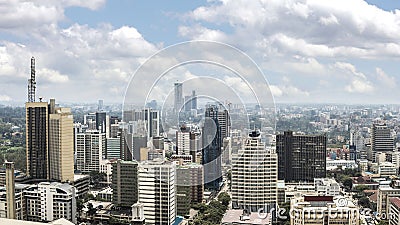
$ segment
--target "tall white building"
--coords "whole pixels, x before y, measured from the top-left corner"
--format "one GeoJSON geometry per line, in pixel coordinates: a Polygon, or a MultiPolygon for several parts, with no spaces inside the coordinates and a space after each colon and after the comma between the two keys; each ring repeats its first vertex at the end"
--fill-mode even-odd
{"type": "Polygon", "coordinates": [[[277,155],[274,149],[267,149],[261,141],[259,132],[253,131],[248,138],[244,140],[244,144],[243,148],[239,149],[238,154],[233,157],[232,164],[232,208],[247,209],[253,212],[258,212],[259,209],[270,210],[270,208],[275,206],[277,202],[277,155]]]}
{"type": "Polygon", "coordinates": [[[87,130],[86,133],[81,133],[77,134],[76,139],[76,152],[77,156],[76,163],[76,169],[84,173],[88,173],[92,171],[100,171],[100,162],[105,159],[106,151],[106,134],[100,132],[96,130],[87,130]]]}
{"type": "Polygon", "coordinates": [[[143,204],[145,221],[150,224],[167,224],[171,225],[174,224],[176,216],[176,167],[175,163],[161,160],[159,158],[151,161],[144,161],[139,164],[138,178],[139,202],[143,204]]]}
{"type": "Polygon", "coordinates": [[[66,183],[56,183],[43,182],[38,184],[31,186],[24,191],[24,196],[26,203],[26,212],[28,221],[33,221],[50,222],[60,218],[64,218],[76,224],[76,191],[74,187],[66,183]]]}

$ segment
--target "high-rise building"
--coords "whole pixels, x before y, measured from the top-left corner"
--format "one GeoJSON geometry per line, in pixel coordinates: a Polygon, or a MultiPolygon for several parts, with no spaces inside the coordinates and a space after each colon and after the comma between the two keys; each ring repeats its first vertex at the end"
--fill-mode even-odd
{"type": "Polygon", "coordinates": [[[84,173],[88,173],[92,171],[100,171],[100,163],[102,159],[105,159],[106,152],[106,144],[105,142],[106,138],[106,134],[100,132],[96,130],[87,130],[86,133],[77,134],[77,153],[76,166],[77,170],[79,170],[84,173]]]}
{"type": "Polygon", "coordinates": [[[115,137],[117,138],[106,138],[106,158],[109,159],[121,159],[121,142],[120,137],[115,137]]]}
{"type": "Polygon", "coordinates": [[[148,108],[140,110],[128,110],[124,111],[124,115],[123,119],[125,123],[129,124],[127,130],[128,128],[128,133],[143,136],[147,136],[147,138],[159,136],[160,132],[160,114],[158,110],[155,110],[148,108]]]}
{"type": "Polygon", "coordinates": [[[41,179],[46,180],[48,177],[48,111],[48,104],[45,102],[27,102],[25,106],[26,110],[26,147],[27,169],[27,176],[36,179],[41,179]]]}
{"type": "Polygon", "coordinates": [[[222,141],[221,128],[219,124],[218,117],[218,108],[215,106],[207,106],[205,113],[205,118],[203,130],[202,135],[202,163],[204,166],[204,179],[206,183],[205,187],[209,189],[218,190],[222,181],[222,161],[221,157],[222,147],[222,141]]]}
{"type": "Polygon", "coordinates": [[[49,134],[48,132],[49,138],[48,144],[49,152],[49,179],[51,180],[65,182],[74,180],[74,148],[73,125],[73,117],[70,108],[63,108],[55,107],[55,100],[50,98],[49,113],[49,134]]]}
{"type": "Polygon", "coordinates": [[[192,95],[191,104],[192,102],[191,107],[191,108],[197,110],[197,96],[195,92],[195,90],[192,91],[192,95]]]}
{"type": "Polygon", "coordinates": [[[103,111],[104,107],[103,109],[104,102],[101,98],[99,101],[98,99],[98,111],[103,111]]]}
{"type": "Polygon", "coordinates": [[[113,204],[120,206],[130,207],[138,201],[138,163],[135,161],[126,161],[118,160],[112,164],[112,179],[113,199],[113,204]]]}
{"type": "Polygon", "coordinates": [[[183,105],[183,83],[175,83],[174,86],[174,110],[176,113],[180,112],[181,109],[183,105]]]}
{"type": "Polygon", "coordinates": [[[244,146],[239,150],[238,154],[234,156],[232,164],[232,204],[233,208],[241,209],[245,209],[249,212],[258,212],[258,210],[262,209],[269,212],[271,208],[275,208],[277,201],[277,154],[275,153],[275,149],[265,147],[265,144],[261,142],[260,134],[254,130],[244,141],[244,146]]]}
{"type": "Polygon", "coordinates": [[[392,161],[392,156],[394,149],[394,138],[392,137],[390,128],[385,124],[374,124],[372,125],[371,134],[371,150],[373,158],[372,160],[376,162],[379,162],[377,161],[375,156],[381,152],[386,153],[386,161],[392,161]]]}
{"type": "Polygon", "coordinates": [[[222,139],[226,138],[230,136],[230,120],[228,110],[219,108],[221,109],[218,110],[218,122],[221,129],[221,137],[222,139]]]}
{"type": "Polygon", "coordinates": [[[284,134],[277,135],[276,140],[276,151],[278,155],[278,179],[288,182],[307,181],[312,182],[314,178],[322,178],[326,177],[326,147],[327,139],[325,135],[297,135],[290,131],[285,131],[284,134]]]}
{"type": "Polygon", "coordinates": [[[144,161],[139,164],[138,182],[139,190],[139,202],[144,204],[144,216],[147,224],[166,224],[170,225],[174,224],[176,216],[176,167],[175,163],[157,159],[150,161],[144,161]]]}
{"type": "Polygon", "coordinates": [[[107,121],[107,116],[106,112],[97,112],[95,113],[96,125],[96,129],[100,131],[102,133],[106,133],[108,124],[107,121]]]}
{"type": "MultiPolygon", "coordinates": [[[[176,178],[177,182],[177,193],[180,194],[183,192],[186,196],[185,200],[189,200],[189,203],[201,203],[203,199],[204,187],[204,171],[203,166],[195,163],[188,164],[184,164],[177,166],[176,170],[177,176],[176,178]]],[[[178,200],[178,209],[179,207],[179,198],[178,200]]],[[[177,213],[181,216],[182,214],[177,213]]]]}
{"type": "Polygon", "coordinates": [[[58,181],[72,181],[74,173],[74,135],[73,118],[69,108],[64,108],[56,107],[55,99],[50,99],[50,104],[43,102],[30,102],[26,103],[26,143],[27,165],[27,175],[33,179],[46,180],[48,179],[58,181]]]}

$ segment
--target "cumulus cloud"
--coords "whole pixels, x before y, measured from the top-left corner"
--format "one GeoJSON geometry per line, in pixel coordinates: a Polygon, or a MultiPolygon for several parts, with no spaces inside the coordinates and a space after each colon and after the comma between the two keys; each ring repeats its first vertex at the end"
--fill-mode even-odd
{"type": "MultiPolygon", "coordinates": [[[[298,1],[292,0],[274,1],[223,0],[225,1],[216,1],[209,5],[200,7],[187,14],[186,18],[190,18],[199,23],[204,22],[224,25],[228,25],[233,28],[233,35],[229,35],[229,40],[240,44],[244,43],[249,44],[249,40],[244,38],[252,37],[253,48],[264,52],[272,49],[260,49],[260,43],[266,43],[265,48],[277,48],[293,54],[300,54],[306,56],[317,56],[334,57],[338,56],[375,57],[391,54],[390,49],[385,47],[390,44],[399,49],[400,44],[400,14],[398,10],[391,12],[380,9],[361,0],[348,1],[344,0],[333,1],[325,0],[298,1]]],[[[205,29],[209,34],[214,30],[221,36],[225,35],[218,30],[207,27],[194,27],[186,26],[181,35],[187,37],[193,37],[192,34],[205,29]]]]}
{"type": "Polygon", "coordinates": [[[394,88],[398,85],[397,84],[395,77],[389,75],[384,72],[382,68],[377,67],[376,70],[377,80],[385,86],[383,87],[390,88],[394,88]]]}
{"type": "Polygon", "coordinates": [[[364,73],[358,71],[355,66],[349,63],[343,62],[336,62],[334,65],[335,67],[349,75],[349,79],[350,81],[348,85],[346,85],[345,89],[347,92],[354,93],[370,93],[375,90],[372,84],[364,73]]]}
{"type": "Polygon", "coordinates": [[[0,101],[3,102],[8,102],[12,100],[11,97],[7,96],[9,95],[0,94],[0,101]]]}
{"type": "Polygon", "coordinates": [[[38,69],[37,74],[38,74],[37,79],[42,79],[49,82],[54,83],[63,83],[68,82],[69,79],[67,75],[64,75],[59,72],[60,71],[53,70],[51,69],[43,68],[39,70],[38,69]]]}

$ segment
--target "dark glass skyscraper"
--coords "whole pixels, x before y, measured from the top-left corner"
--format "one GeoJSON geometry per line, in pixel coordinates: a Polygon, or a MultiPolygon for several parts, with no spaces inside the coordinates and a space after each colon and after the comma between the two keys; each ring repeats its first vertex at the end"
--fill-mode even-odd
{"type": "Polygon", "coordinates": [[[204,173],[205,187],[214,190],[219,189],[220,183],[222,182],[221,153],[222,141],[221,128],[218,121],[218,108],[215,106],[207,106],[205,113],[205,120],[202,135],[202,141],[203,145],[202,154],[202,162],[204,166],[204,173]]]}
{"type": "Polygon", "coordinates": [[[26,143],[27,165],[27,176],[36,179],[47,179],[48,177],[48,122],[48,104],[45,102],[26,102],[26,143]]]}
{"type": "Polygon", "coordinates": [[[326,177],[326,143],[327,139],[325,135],[294,135],[292,131],[285,131],[284,134],[277,135],[276,140],[276,149],[278,156],[278,179],[288,182],[309,181],[313,181],[314,178],[322,178],[326,177]]]}

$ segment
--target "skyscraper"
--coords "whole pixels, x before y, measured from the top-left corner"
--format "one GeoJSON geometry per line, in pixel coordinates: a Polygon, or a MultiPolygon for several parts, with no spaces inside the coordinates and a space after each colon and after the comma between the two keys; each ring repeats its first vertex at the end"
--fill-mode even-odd
{"type": "Polygon", "coordinates": [[[183,105],[183,84],[181,83],[175,83],[174,86],[174,110],[177,114],[181,109],[181,108],[183,105]]]}
{"type": "Polygon", "coordinates": [[[126,161],[118,160],[112,164],[112,179],[113,199],[113,204],[120,206],[130,207],[138,201],[138,163],[135,161],[126,161]]]}
{"type": "Polygon", "coordinates": [[[296,135],[291,131],[285,131],[284,134],[277,135],[276,140],[276,149],[278,156],[278,179],[287,181],[285,182],[311,181],[315,178],[322,178],[326,177],[326,144],[327,140],[326,135],[296,135]]]}
{"type": "Polygon", "coordinates": [[[234,157],[232,161],[232,204],[233,208],[246,209],[250,212],[258,212],[258,210],[262,209],[266,212],[275,207],[277,200],[277,155],[274,149],[264,147],[266,146],[261,141],[260,134],[254,130],[244,141],[244,145],[234,157]]]}
{"type": "Polygon", "coordinates": [[[372,160],[376,162],[378,161],[375,156],[379,153],[386,153],[386,161],[391,161],[392,159],[391,155],[392,156],[394,149],[394,138],[392,137],[390,128],[388,128],[386,124],[374,124],[372,125],[371,134],[371,151],[373,156],[372,160]]]}
{"type": "Polygon", "coordinates": [[[174,224],[176,216],[176,168],[175,163],[160,160],[160,159],[149,161],[144,161],[139,164],[138,182],[139,190],[139,202],[144,204],[144,212],[146,223],[153,224],[166,224],[170,225],[174,224]]]}
{"type": "Polygon", "coordinates": [[[100,171],[100,162],[105,159],[106,151],[106,134],[100,132],[96,130],[87,130],[86,133],[77,134],[77,150],[76,148],[77,153],[76,168],[84,173],[88,173],[92,171],[100,171]]]}
{"type": "Polygon", "coordinates": [[[206,188],[215,190],[219,189],[220,185],[222,181],[222,166],[221,168],[222,161],[221,157],[222,147],[222,141],[221,128],[219,124],[218,117],[218,108],[215,106],[207,106],[205,113],[205,118],[203,130],[202,135],[202,148],[202,163],[204,166],[204,179],[206,183],[205,186],[206,188]]]}
{"type": "Polygon", "coordinates": [[[192,91],[192,95],[191,104],[192,102],[191,107],[193,109],[197,109],[197,96],[195,92],[195,90],[192,91]]]}
{"type": "Polygon", "coordinates": [[[63,108],[55,107],[55,100],[50,98],[49,113],[49,134],[48,132],[49,138],[48,145],[49,151],[49,179],[52,180],[64,182],[67,181],[73,181],[74,177],[74,148],[73,125],[73,117],[70,108],[63,108]]]}
{"type": "Polygon", "coordinates": [[[26,147],[27,169],[27,176],[36,179],[48,179],[48,113],[48,106],[46,102],[27,102],[25,106],[26,110],[26,147]]]}

